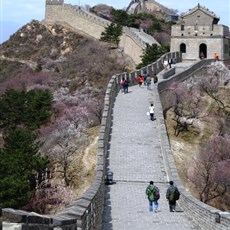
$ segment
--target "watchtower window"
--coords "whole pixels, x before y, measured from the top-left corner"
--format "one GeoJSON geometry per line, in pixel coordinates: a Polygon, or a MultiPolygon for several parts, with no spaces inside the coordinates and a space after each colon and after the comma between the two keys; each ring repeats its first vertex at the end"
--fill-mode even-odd
{"type": "Polygon", "coordinates": [[[186,53],[186,46],[183,42],[180,46],[180,52],[182,53],[186,53]]]}
{"type": "Polygon", "coordinates": [[[181,25],[181,29],[183,32],[184,28],[184,25],[181,25]]]}

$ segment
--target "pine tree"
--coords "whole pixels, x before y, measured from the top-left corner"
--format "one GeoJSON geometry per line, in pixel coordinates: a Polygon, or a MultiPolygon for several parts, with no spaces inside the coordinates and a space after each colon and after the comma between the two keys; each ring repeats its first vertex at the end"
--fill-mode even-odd
{"type": "Polygon", "coordinates": [[[23,90],[19,91],[11,89],[5,92],[0,98],[0,126],[8,129],[15,128],[19,126],[25,126],[32,130],[39,128],[43,124],[47,122],[51,116],[51,106],[53,97],[50,91],[41,89],[34,89],[27,92],[23,90]]]}
{"type": "Polygon", "coordinates": [[[41,145],[41,142],[35,142],[35,135],[31,131],[19,128],[18,128],[10,131],[10,132],[4,139],[5,143],[4,148],[0,150],[0,207],[19,208],[27,202],[33,189],[35,188],[34,179],[35,174],[44,172],[49,163],[48,158],[44,157],[39,154],[39,149],[41,145]]]}
{"type": "Polygon", "coordinates": [[[23,105],[25,104],[26,98],[26,93],[24,90],[20,91],[17,91],[13,89],[8,89],[0,98],[0,109],[1,107],[0,114],[0,123],[2,127],[13,128],[21,124],[24,114],[24,109],[23,105]]]}
{"type": "Polygon", "coordinates": [[[122,34],[122,26],[121,26],[118,24],[111,23],[108,27],[106,27],[104,32],[101,33],[101,37],[100,40],[102,41],[109,42],[111,47],[112,44],[116,44],[117,48],[118,47],[120,40],[120,38],[119,38],[122,34]]]}
{"type": "Polygon", "coordinates": [[[164,54],[169,51],[167,49],[167,48],[163,46],[158,46],[157,44],[153,44],[151,45],[147,44],[147,46],[143,53],[142,58],[142,62],[136,67],[138,68],[142,68],[143,66],[147,66],[147,65],[152,63],[154,62],[164,54]]]}
{"type": "Polygon", "coordinates": [[[51,116],[51,106],[53,97],[52,96],[51,92],[47,90],[37,89],[35,89],[28,92],[27,91],[26,97],[26,101],[24,110],[25,110],[24,118],[23,120],[27,127],[33,130],[38,128],[43,124],[47,122],[51,116]]]}

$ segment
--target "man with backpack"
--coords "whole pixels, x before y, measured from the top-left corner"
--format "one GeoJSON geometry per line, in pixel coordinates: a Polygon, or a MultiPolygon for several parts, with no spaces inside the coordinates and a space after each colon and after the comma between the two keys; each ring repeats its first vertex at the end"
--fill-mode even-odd
{"type": "Polygon", "coordinates": [[[176,205],[176,201],[179,200],[180,194],[180,193],[176,186],[174,186],[174,182],[172,181],[169,182],[170,185],[167,190],[166,195],[166,199],[168,200],[169,204],[169,208],[170,212],[175,212],[176,210],[175,211],[176,205]]]}
{"type": "Polygon", "coordinates": [[[148,196],[149,206],[149,211],[152,212],[157,212],[158,208],[158,201],[160,197],[160,195],[159,190],[157,186],[155,186],[153,181],[150,181],[150,182],[146,189],[146,195],[148,196]],[[154,204],[154,208],[153,206],[154,204]]]}

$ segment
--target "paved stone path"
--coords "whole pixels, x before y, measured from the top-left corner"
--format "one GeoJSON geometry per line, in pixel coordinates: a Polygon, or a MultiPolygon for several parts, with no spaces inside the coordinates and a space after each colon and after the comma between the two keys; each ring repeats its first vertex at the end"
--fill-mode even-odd
{"type": "Polygon", "coordinates": [[[164,166],[161,148],[161,142],[159,134],[159,125],[158,120],[151,121],[147,113],[150,103],[154,101],[154,97],[153,90],[147,90],[145,86],[134,86],[129,88],[129,94],[119,93],[116,99],[113,111],[113,122],[108,161],[109,168],[114,174],[115,183],[106,187],[106,196],[102,230],[183,230],[200,229],[194,222],[192,218],[188,216],[178,206],[178,212],[173,213],[169,211],[168,204],[165,198],[165,195],[168,184],[168,180],[164,166]],[[151,179],[159,188],[161,193],[161,197],[159,201],[159,213],[150,213],[148,210],[148,201],[145,195],[145,189],[151,179]]]}

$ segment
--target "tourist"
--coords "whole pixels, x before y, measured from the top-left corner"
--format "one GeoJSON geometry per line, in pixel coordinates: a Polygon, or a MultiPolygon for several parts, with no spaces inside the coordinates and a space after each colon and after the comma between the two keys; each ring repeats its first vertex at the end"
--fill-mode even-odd
{"type": "Polygon", "coordinates": [[[124,82],[123,89],[124,87],[124,92],[125,94],[128,93],[128,88],[130,81],[129,77],[127,77],[124,82]]]}
{"type": "Polygon", "coordinates": [[[120,90],[122,94],[124,91],[125,78],[123,76],[120,82],[120,90]]]}
{"type": "Polygon", "coordinates": [[[137,81],[140,88],[142,84],[144,80],[143,81],[143,76],[141,74],[137,77],[137,81]]]}
{"type": "Polygon", "coordinates": [[[169,182],[170,185],[167,190],[166,195],[166,199],[168,200],[169,204],[169,208],[170,212],[175,212],[176,210],[176,202],[179,198],[180,194],[176,186],[174,186],[174,182],[172,181],[169,182]]]}
{"type": "Polygon", "coordinates": [[[152,211],[157,212],[158,210],[158,201],[160,197],[160,195],[159,190],[157,186],[155,186],[153,181],[150,181],[150,182],[146,189],[146,194],[148,198],[149,204],[149,212],[154,212],[152,211]],[[153,206],[154,204],[154,208],[153,206]]]}
{"type": "Polygon", "coordinates": [[[218,60],[219,58],[218,54],[216,53],[214,53],[214,59],[218,60]]]}
{"type": "Polygon", "coordinates": [[[168,69],[168,63],[169,65],[168,60],[165,59],[163,63],[163,64],[165,71],[168,69]]]}
{"type": "Polygon", "coordinates": [[[154,121],[154,108],[155,110],[153,103],[152,103],[149,108],[150,120],[154,121]]]}
{"type": "Polygon", "coordinates": [[[149,74],[148,73],[146,80],[147,89],[149,89],[150,91],[151,87],[151,78],[149,74]]]}

